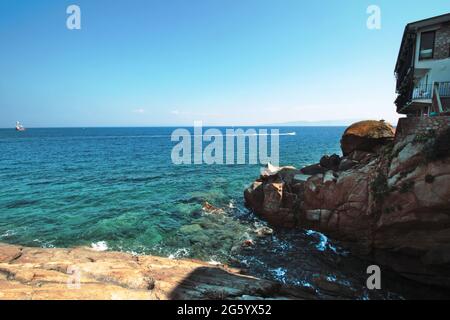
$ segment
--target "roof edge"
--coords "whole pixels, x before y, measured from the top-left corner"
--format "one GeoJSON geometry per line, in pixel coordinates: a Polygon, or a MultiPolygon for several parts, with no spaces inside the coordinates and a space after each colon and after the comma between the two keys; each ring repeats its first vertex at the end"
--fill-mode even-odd
{"type": "Polygon", "coordinates": [[[407,34],[414,29],[429,26],[434,24],[446,22],[450,22],[450,13],[446,13],[441,15],[428,18],[409,23],[406,25],[404,31],[399,51],[395,68],[395,72],[398,70],[400,57],[405,43],[407,34]]]}

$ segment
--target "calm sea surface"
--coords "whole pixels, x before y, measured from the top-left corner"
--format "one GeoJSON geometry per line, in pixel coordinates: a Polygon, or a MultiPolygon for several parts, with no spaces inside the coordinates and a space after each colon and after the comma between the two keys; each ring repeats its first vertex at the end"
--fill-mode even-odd
{"type": "MultiPolygon", "coordinates": [[[[309,231],[297,232],[276,229],[275,236],[261,239],[256,238],[254,230],[263,223],[245,209],[243,203],[243,192],[246,186],[259,176],[260,165],[172,165],[171,152],[174,145],[170,138],[173,128],[66,128],[62,129],[30,129],[25,132],[17,132],[11,129],[0,129],[0,242],[45,247],[93,246],[99,248],[174,257],[190,257],[247,268],[250,273],[288,283],[316,288],[315,281],[318,277],[326,277],[330,281],[349,287],[357,298],[397,297],[396,288],[375,293],[364,290],[367,264],[353,257],[323,235],[309,231]],[[202,204],[206,201],[226,211],[226,215],[207,215],[202,210],[202,204]],[[256,248],[246,250],[241,248],[242,241],[255,238],[256,248]]],[[[323,154],[340,153],[339,141],[345,127],[283,127],[280,132],[297,134],[280,136],[280,165],[293,165],[298,167],[317,162],[323,154]]],[[[415,290],[405,285],[406,291],[415,290]]]]}

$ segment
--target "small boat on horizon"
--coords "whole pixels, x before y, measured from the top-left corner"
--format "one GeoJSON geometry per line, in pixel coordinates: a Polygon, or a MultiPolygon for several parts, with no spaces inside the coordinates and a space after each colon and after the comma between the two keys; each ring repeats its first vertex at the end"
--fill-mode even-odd
{"type": "Polygon", "coordinates": [[[18,120],[16,123],[16,131],[23,131],[27,130],[23,127],[23,124],[22,126],[18,120]]]}

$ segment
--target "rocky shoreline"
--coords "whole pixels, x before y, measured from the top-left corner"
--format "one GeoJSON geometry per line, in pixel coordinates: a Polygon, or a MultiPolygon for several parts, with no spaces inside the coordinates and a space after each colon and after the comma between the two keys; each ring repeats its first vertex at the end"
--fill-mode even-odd
{"type": "MultiPolygon", "coordinates": [[[[448,127],[430,128],[418,133],[413,130],[404,130],[400,133],[383,121],[366,121],[352,125],[347,129],[342,138],[343,157],[337,155],[325,156],[316,164],[300,169],[292,167],[275,168],[271,166],[244,193],[246,206],[273,226],[302,231],[306,229],[318,231],[345,244],[352,252],[419,283],[450,289],[450,152],[449,148],[450,134],[448,127]]],[[[350,299],[358,298],[349,288],[320,274],[314,281],[315,288],[291,286],[246,275],[246,271],[222,265],[213,265],[197,260],[177,259],[110,251],[98,251],[85,247],[62,249],[25,247],[0,243],[0,299],[25,300],[84,300],[139,299],[152,300],[185,299],[189,300],[210,299],[256,300],[263,299],[350,299]]],[[[211,214],[222,214],[223,210],[205,202],[202,210],[211,214]]],[[[262,226],[255,231],[258,236],[264,237],[272,235],[272,229],[262,226]]],[[[255,244],[247,239],[242,245],[251,247],[255,244]]]]}
{"type": "Polygon", "coordinates": [[[12,245],[0,244],[0,300],[168,300],[233,299],[237,300],[286,299],[315,299],[315,295],[310,290],[288,287],[276,282],[264,280],[241,274],[240,270],[222,266],[215,266],[196,260],[180,260],[151,256],[139,256],[121,252],[100,252],[87,248],[60,249],[38,248],[30,248],[12,245]]]}
{"type": "Polygon", "coordinates": [[[450,145],[450,130],[448,126],[425,129],[419,132],[412,130],[395,135],[395,129],[383,121],[364,121],[353,125],[346,130],[341,141],[343,157],[336,155],[324,156],[319,163],[302,169],[287,167],[268,170],[244,192],[246,204],[251,210],[274,226],[289,228],[306,228],[316,230],[346,243],[354,252],[395,271],[407,278],[429,285],[450,288],[450,145]]]}

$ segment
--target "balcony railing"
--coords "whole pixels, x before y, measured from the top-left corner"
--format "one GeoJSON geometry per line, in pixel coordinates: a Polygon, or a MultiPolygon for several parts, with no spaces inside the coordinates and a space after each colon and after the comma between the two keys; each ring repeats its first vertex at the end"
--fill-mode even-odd
{"type": "Polygon", "coordinates": [[[416,86],[413,91],[413,94],[412,99],[415,100],[431,99],[432,97],[433,84],[422,84],[422,85],[416,86]]]}
{"type": "Polygon", "coordinates": [[[450,82],[441,82],[437,85],[439,85],[439,93],[440,97],[450,97],[450,82]]]}

